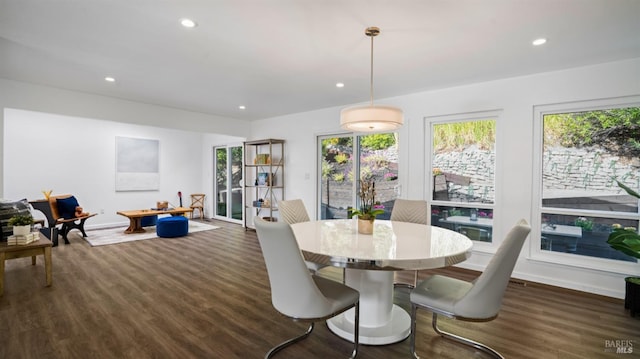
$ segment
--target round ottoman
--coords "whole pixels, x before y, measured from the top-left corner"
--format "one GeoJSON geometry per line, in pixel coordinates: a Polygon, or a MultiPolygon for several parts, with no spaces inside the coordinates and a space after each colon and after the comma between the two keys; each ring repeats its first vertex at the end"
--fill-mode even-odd
{"type": "Polygon", "coordinates": [[[158,216],[157,215],[153,215],[151,216],[146,216],[141,218],[141,227],[144,227],[155,226],[157,223],[158,216]]]}
{"type": "Polygon", "coordinates": [[[157,220],[156,230],[158,237],[162,237],[167,238],[184,236],[188,234],[188,219],[183,216],[173,216],[171,217],[164,217],[157,220]]]}

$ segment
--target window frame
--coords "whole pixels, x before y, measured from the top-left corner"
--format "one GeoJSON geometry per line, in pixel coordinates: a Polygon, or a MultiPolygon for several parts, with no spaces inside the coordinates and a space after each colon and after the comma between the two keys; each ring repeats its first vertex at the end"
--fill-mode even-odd
{"type": "Polygon", "coordinates": [[[576,112],[604,110],[608,109],[640,106],[640,96],[626,96],[622,97],[577,101],[552,104],[534,105],[533,110],[533,142],[532,161],[533,167],[532,210],[531,230],[529,245],[530,249],[528,258],[535,261],[564,265],[593,270],[620,273],[638,273],[638,262],[627,262],[619,260],[550,251],[541,249],[542,213],[579,216],[624,219],[628,219],[640,222],[640,209],[638,213],[626,212],[614,212],[598,210],[587,210],[551,207],[544,207],[542,203],[543,190],[544,120],[545,115],[576,112]]]}
{"type": "MultiPolygon", "coordinates": [[[[352,199],[351,208],[358,208],[360,206],[358,194],[358,189],[361,170],[361,138],[365,136],[376,134],[395,134],[397,137],[397,143],[399,144],[401,140],[401,135],[399,131],[385,131],[381,132],[332,132],[315,135],[316,145],[316,170],[318,174],[316,180],[316,219],[320,220],[322,216],[322,141],[326,139],[340,137],[351,137],[352,141],[352,150],[353,156],[358,160],[353,160],[352,167],[353,174],[357,174],[352,183],[352,199]]],[[[399,193],[401,186],[399,181],[395,188],[396,198],[400,198],[399,193]]],[[[400,166],[400,152],[398,152],[398,163],[400,166]]],[[[392,207],[387,210],[391,211],[392,207]]]]}
{"type": "MultiPolygon", "coordinates": [[[[425,193],[428,199],[429,209],[430,214],[434,206],[458,207],[467,208],[477,208],[479,207],[491,209],[493,214],[492,238],[492,242],[474,241],[474,251],[480,252],[493,253],[502,241],[502,234],[500,229],[499,220],[500,216],[499,201],[499,178],[498,174],[500,169],[499,160],[499,144],[500,128],[499,124],[503,111],[499,109],[491,110],[430,116],[424,117],[425,127],[425,142],[427,145],[425,163],[426,163],[424,176],[425,180],[425,193]],[[433,195],[434,181],[432,170],[434,154],[433,148],[434,144],[433,137],[433,126],[440,124],[460,122],[467,122],[492,119],[495,121],[496,139],[494,143],[495,160],[494,165],[494,198],[493,203],[459,202],[451,201],[435,200],[433,195]]],[[[429,218],[429,224],[431,224],[431,218],[429,218]]]]}

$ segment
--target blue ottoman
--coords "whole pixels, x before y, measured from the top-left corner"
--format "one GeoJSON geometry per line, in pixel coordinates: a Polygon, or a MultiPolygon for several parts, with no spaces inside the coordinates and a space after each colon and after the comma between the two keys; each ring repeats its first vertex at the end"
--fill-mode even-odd
{"type": "Polygon", "coordinates": [[[188,234],[188,219],[183,216],[174,216],[170,217],[166,217],[160,218],[157,221],[156,229],[158,237],[162,237],[167,238],[184,236],[188,234]]]}
{"type": "Polygon", "coordinates": [[[141,218],[141,227],[144,227],[155,226],[157,223],[158,216],[157,215],[153,215],[151,216],[146,216],[141,218]]]}

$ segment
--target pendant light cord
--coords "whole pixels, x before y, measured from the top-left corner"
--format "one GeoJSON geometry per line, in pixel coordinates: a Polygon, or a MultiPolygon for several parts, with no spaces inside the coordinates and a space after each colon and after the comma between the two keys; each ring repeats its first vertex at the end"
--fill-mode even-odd
{"type": "Polygon", "coordinates": [[[373,105],[373,46],[374,36],[370,36],[371,38],[371,61],[370,80],[370,103],[372,107],[373,105]]]}

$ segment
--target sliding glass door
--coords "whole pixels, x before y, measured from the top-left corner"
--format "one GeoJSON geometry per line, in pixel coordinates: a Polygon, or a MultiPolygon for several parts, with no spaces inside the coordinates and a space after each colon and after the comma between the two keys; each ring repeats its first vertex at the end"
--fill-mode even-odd
{"type": "Polygon", "coordinates": [[[322,136],[318,138],[320,163],[319,204],[319,219],[341,219],[348,218],[348,209],[359,206],[357,199],[358,184],[360,179],[374,181],[376,188],[376,200],[384,207],[385,213],[376,217],[382,219],[389,219],[392,208],[398,192],[398,166],[397,133],[384,133],[359,136],[350,134],[337,136],[322,136]]]}
{"type": "Polygon", "coordinates": [[[243,196],[241,184],[242,182],[242,169],[243,147],[240,145],[236,146],[223,146],[214,148],[214,171],[215,175],[214,188],[215,199],[214,200],[214,215],[217,219],[221,219],[241,223],[243,218],[243,196]]]}

